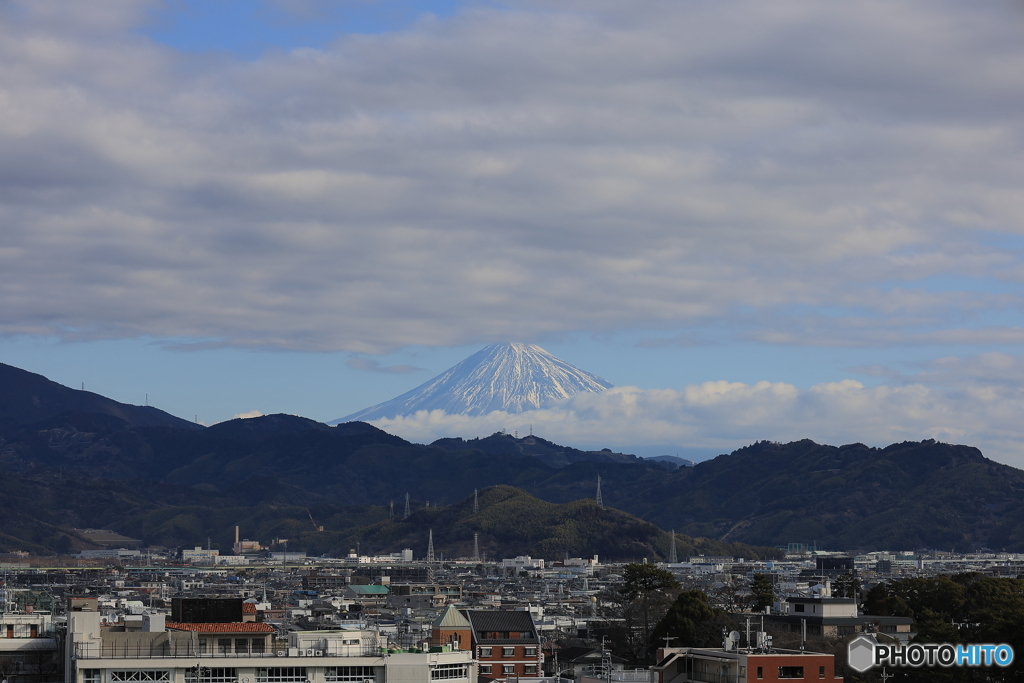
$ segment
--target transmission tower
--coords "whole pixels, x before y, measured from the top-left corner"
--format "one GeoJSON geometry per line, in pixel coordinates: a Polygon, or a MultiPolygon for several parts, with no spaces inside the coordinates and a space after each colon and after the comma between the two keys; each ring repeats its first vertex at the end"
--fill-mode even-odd
{"type": "Polygon", "coordinates": [[[405,493],[405,508],[404,513],[403,520],[408,518],[411,514],[410,507],[409,493],[405,493]]]}
{"type": "Polygon", "coordinates": [[[676,539],[674,529],[671,532],[671,540],[670,551],[668,561],[670,564],[674,564],[678,563],[676,545],[676,539]]]}
{"type": "Polygon", "coordinates": [[[389,517],[392,518],[394,517],[394,502],[393,498],[390,502],[389,517]]]}
{"type": "Polygon", "coordinates": [[[603,509],[604,507],[601,489],[601,478],[598,474],[597,482],[596,501],[599,507],[603,509]]]}
{"type": "Polygon", "coordinates": [[[474,490],[473,514],[477,514],[479,512],[478,495],[478,490],[474,488],[474,490]]]}
{"type": "Polygon", "coordinates": [[[472,560],[478,562],[480,561],[479,545],[478,540],[478,533],[474,533],[474,544],[473,555],[472,560]]]}
{"type": "Polygon", "coordinates": [[[426,562],[431,563],[435,562],[433,541],[432,532],[432,528],[429,531],[429,536],[427,553],[426,562]]]}

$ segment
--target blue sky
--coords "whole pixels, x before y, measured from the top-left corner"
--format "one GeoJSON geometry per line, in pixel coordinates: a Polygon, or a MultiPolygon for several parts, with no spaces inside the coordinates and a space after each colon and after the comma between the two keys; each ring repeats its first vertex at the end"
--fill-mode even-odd
{"type": "Polygon", "coordinates": [[[344,34],[377,34],[405,30],[426,15],[440,19],[450,18],[466,3],[442,0],[423,2],[411,0],[371,0],[274,2],[247,0],[212,0],[204,2],[181,0],[159,4],[151,11],[150,22],[139,28],[143,35],[178,50],[190,52],[226,52],[240,59],[253,60],[268,51],[286,51],[305,48],[324,49],[344,34]]]}
{"type": "Polygon", "coordinates": [[[288,412],[328,421],[407,391],[492,341],[528,341],[627,390],[544,414],[473,421],[434,416],[386,426],[408,438],[471,437],[535,422],[553,439],[581,447],[611,447],[648,455],[672,451],[703,458],[762,438],[871,443],[924,438],[971,443],[999,460],[1024,465],[1024,340],[1023,124],[1024,13],[1011,1],[969,7],[946,0],[824,4],[810,0],[616,3],[610,2],[214,1],[101,0],[87,7],[11,0],[0,6],[0,360],[126,402],[151,404],[209,424],[243,414],[288,412]]]}

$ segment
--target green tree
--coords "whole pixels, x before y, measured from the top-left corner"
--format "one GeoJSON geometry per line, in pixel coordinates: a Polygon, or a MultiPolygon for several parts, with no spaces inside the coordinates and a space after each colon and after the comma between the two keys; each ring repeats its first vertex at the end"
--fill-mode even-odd
{"type": "Polygon", "coordinates": [[[652,564],[631,563],[625,566],[622,573],[624,581],[619,590],[620,615],[624,622],[624,630],[621,642],[622,654],[635,662],[647,659],[649,650],[648,646],[653,628],[667,611],[673,600],[675,591],[679,589],[679,583],[669,571],[652,564]]]}
{"type": "Polygon", "coordinates": [[[834,583],[832,592],[835,597],[846,598],[856,598],[860,591],[860,581],[851,574],[845,574],[837,577],[834,583]]]}
{"type": "Polygon", "coordinates": [[[751,589],[753,597],[753,607],[754,611],[762,612],[768,607],[772,606],[775,601],[775,594],[773,582],[771,576],[764,574],[755,574],[752,582],[751,589]]]}
{"type": "Polygon", "coordinates": [[[622,574],[624,581],[623,585],[620,589],[620,593],[628,600],[633,600],[645,594],[657,591],[661,591],[679,588],[679,583],[670,572],[656,565],[650,564],[633,563],[625,565],[622,574]]]}
{"type": "Polygon", "coordinates": [[[654,649],[664,644],[663,639],[667,637],[674,639],[670,647],[696,647],[713,646],[719,643],[724,613],[711,605],[706,593],[700,590],[687,590],[680,593],[664,616],[653,629],[650,639],[650,648],[654,649]]]}

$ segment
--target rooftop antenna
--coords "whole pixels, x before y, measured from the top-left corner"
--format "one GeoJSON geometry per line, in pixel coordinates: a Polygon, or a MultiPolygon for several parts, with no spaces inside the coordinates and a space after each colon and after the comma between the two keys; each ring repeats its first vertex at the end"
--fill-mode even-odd
{"type": "Polygon", "coordinates": [[[403,520],[408,518],[411,514],[410,509],[410,503],[409,494],[408,491],[405,495],[405,506],[403,520]]]}
{"type": "Polygon", "coordinates": [[[433,563],[435,561],[433,541],[432,533],[432,529],[429,530],[428,545],[426,561],[429,563],[433,563]]]}
{"type": "Polygon", "coordinates": [[[597,482],[596,501],[599,507],[603,509],[604,507],[603,499],[601,489],[601,478],[598,474],[597,482]]]}
{"type": "Polygon", "coordinates": [[[671,532],[671,541],[669,557],[669,563],[674,564],[678,563],[676,544],[676,539],[674,529],[671,532]]]}
{"type": "Polygon", "coordinates": [[[473,514],[479,513],[478,494],[478,490],[474,488],[473,514]]]}
{"type": "Polygon", "coordinates": [[[479,562],[480,558],[478,538],[478,533],[474,533],[474,541],[473,558],[472,556],[473,561],[479,562]]]}

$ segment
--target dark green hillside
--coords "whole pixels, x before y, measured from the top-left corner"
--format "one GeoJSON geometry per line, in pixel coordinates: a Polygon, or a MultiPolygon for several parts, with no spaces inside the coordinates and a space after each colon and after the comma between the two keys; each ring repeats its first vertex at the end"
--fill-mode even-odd
{"type": "Polygon", "coordinates": [[[435,441],[430,445],[450,451],[473,450],[492,455],[512,455],[522,457],[535,457],[548,465],[555,467],[562,467],[573,462],[599,462],[636,464],[639,460],[637,456],[611,452],[610,448],[599,451],[584,451],[569,447],[559,445],[532,434],[521,438],[499,432],[488,437],[465,440],[461,438],[446,438],[435,441]]]}
{"type": "MultiPolygon", "coordinates": [[[[521,555],[548,558],[600,556],[604,560],[663,559],[668,555],[670,535],[649,523],[621,511],[609,508],[602,509],[590,498],[563,504],[545,502],[519,489],[508,486],[496,486],[479,491],[479,513],[472,513],[472,497],[447,507],[420,509],[407,519],[389,518],[353,532],[345,539],[350,547],[375,548],[379,552],[396,552],[406,547],[413,548],[418,558],[426,554],[429,530],[433,531],[435,555],[449,557],[472,557],[473,534],[478,532],[481,552],[491,559],[521,555]]],[[[741,556],[747,558],[778,557],[776,550],[676,535],[677,552],[683,556],[694,554],[741,556]]],[[[303,534],[303,541],[314,541],[317,533],[303,534]]]]}
{"type": "MultiPolygon", "coordinates": [[[[594,497],[598,475],[602,477],[605,504],[668,530],[724,541],[776,546],[797,542],[844,550],[926,548],[1024,550],[1024,472],[986,459],[976,448],[925,441],[873,448],[858,444],[835,447],[804,440],[787,444],[760,442],[694,466],[669,471],[661,464],[608,451],[578,451],[532,435],[519,439],[502,433],[476,440],[445,439],[428,446],[413,444],[362,422],[330,427],[298,416],[278,415],[231,421],[205,429],[165,418],[155,409],[126,406],[59,386],[39,376],[0,365],[0,377],[13,380],[0,386],[0,471],[9,479],[20,474],[33,481],[48,470],[82,481],[108,481],[119,497],[147,491],[136,507],[117,503],[107,517],[81,506],[59,514],[78,494],[56,495],[42,483],[35,499],[15,496],[0,531],[48,548],[55,533],[33,525],[82,526],[63,519],[104,519],[109,527],[162,544],[193,543],[224,533],[230,517],[257,520],[251,533],[265,538],[303,533],[301,511],[312,504],[329,506],[321,516],[335,519],[336,542],[320,536],[317,547],[346,543],[352,527],[366,524],[365,510],[381,510],[406,496],[441,507],[462,502],[477,488],[515,486],[546,502],[565,504],[594,497]],[[290,509],[276,516],[255,511],[261,504],[290,509]],[[194,512],[169,514],[176,506],[195,507],[194,512]]],[[[625,544],[610,552],[630,552],[625,544]]]]}
{"type": "MultiPolygon", "coordinates": [[[[785,444],[761,442],[680,472],[674,479],[648,489],[629,510],[656,523],[715,538],[772,544],[817,541],[819,545],[852,550],[866,548],[1024,548],[1024,472],[986,459],[976,448],[933,442],[906,442],[879,449],[856,444],[836,448],[807,440],[785,444]]],[[[621,505],[612,494],[605,498],[621,505]]]]}
{"type": "Polygon", "coordinates": [[[95,393],[68,388],[39,375],[0,362],[0,426],[10,426],[34,424],[68,411],[78,411],[113,416],[135,426],[171,426],[181,429],[203,429],[199,426],[153,407],[123,404],[95,393]]]}

